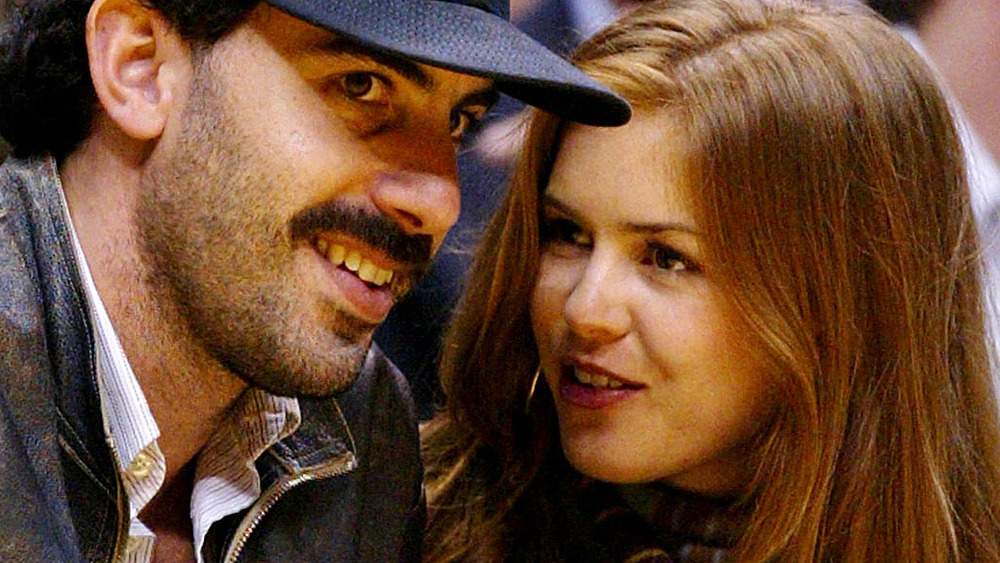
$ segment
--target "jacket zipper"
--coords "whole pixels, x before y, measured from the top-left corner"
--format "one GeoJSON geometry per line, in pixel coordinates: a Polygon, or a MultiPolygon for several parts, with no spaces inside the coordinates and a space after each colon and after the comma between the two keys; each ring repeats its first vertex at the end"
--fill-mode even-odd
{"type": "Polygon", "coordinates": [[[284,476],[279,479],[277,483],[267,490],[250,509],[241,522],[234,536],[223,562],[227,563],[236,563],[251,535],[265,515],[283,495],[293,488],[303,483],[315,480],[341,476],[354,470],[357,466],[357,460],[353,453],[348,451],[345,455],[327,465],[318,468],[284,476]]]}

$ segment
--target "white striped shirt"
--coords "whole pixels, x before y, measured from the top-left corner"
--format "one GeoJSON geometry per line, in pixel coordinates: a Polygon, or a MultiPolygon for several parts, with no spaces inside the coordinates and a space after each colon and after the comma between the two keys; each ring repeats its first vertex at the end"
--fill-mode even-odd
{"type": "MultiPolygon", "coordinates": [[[[90,312],[97,363],[96,369],[106,438],[112,449],[129,503],[130,522],[128,543],[124,551],[124,563],[148,563],[152,561],[155,536],[137,517],[140,512],[162,487],[166,470],[165,460],[157,444],[160,432],[137,379],[130,366],[91,276],[83,250],[76,235],[65,198],[60,190],[64,213],[90,312]]],[[[252,387],[242,394],[198,456],[191,502],[191,514],[197,563],[202,563],[201,547],[210,526],[222,518],[246,508],[260,496],[260,480],[253,463],[267,448],[296,430],[300,422],[300,410],[296,398],[276,396],[252,387]]]]}

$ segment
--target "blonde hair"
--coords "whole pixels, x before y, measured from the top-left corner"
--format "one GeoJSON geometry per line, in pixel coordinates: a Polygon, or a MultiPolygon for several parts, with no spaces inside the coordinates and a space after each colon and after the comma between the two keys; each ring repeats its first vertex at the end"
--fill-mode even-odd
{"type": "MultiPolygon", "coordinates": [[[[628,98],[637,111],[669,111],[693,147],[686,168],[697,218],[734,308],[753,329],[772,364],[781,404],[759,443],[757,472],[744,500],[752,507],[748,530],[733,552],[737,561],[1000,561],[1000,431],[985,333],[980,261],[959,140],[949,110],[930,70],[905,41],[862,6],[774,0],[662,0],[641,7],[581,46],[574,58],[586,71],[628,98]]],[[[430,506],[429,560],[500,560],[516,537],[517,504],[556,442],[550,402],[536,402],[527,416],[521,411],[537,360],[526,311],[538,260],[538,195],[545,185],[559,136],[559,121],[541,113],[535,115],[507,200],[488,231],[460,311],[449,334],[441,373],[449,408],[424,430],[430,506]]]]}

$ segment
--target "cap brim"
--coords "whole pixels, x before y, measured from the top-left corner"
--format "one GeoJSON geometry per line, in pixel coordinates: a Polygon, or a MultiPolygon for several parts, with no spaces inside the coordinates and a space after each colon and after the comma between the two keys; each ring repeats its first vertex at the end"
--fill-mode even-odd
{"type": "Polygon", "coordinates": [[[631,108],[624,99],[519,30],[503,18],[471,6],[439,0],[268,0],[268,3],[310,23],[337,33],[374,49],[404,56],[432,65],[494,79],[499,90],[525,102],[568,119],[591,125],[614,126],[625,124],[631,118],[631,108]]]}

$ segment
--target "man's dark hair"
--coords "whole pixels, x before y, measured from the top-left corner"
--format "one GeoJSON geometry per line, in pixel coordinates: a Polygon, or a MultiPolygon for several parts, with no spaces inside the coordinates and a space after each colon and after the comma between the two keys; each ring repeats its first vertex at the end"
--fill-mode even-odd
{"type": "Polygon", "coordinates": [[[869,6],[889,20],[895,23],[912,23],[916,21],[928,7],[932,4],[933,0],[868,0],[869,6]]]}
{"type": "MultiPolygon", "coordinates": [[[[10,6],[7,23],[0,31],[0,133],[13,147],[15,154],[28,155],[48,152],[60,158],[74,149],[90,132],[97,101],[90,74],[85,41],[85,21],[93,0],[25,0],[10,6]]],[[[197,44],[212,44],[243,22],[260,0],[144,0],[144,4],[162,14],[183,38],[197,44]]]]}

